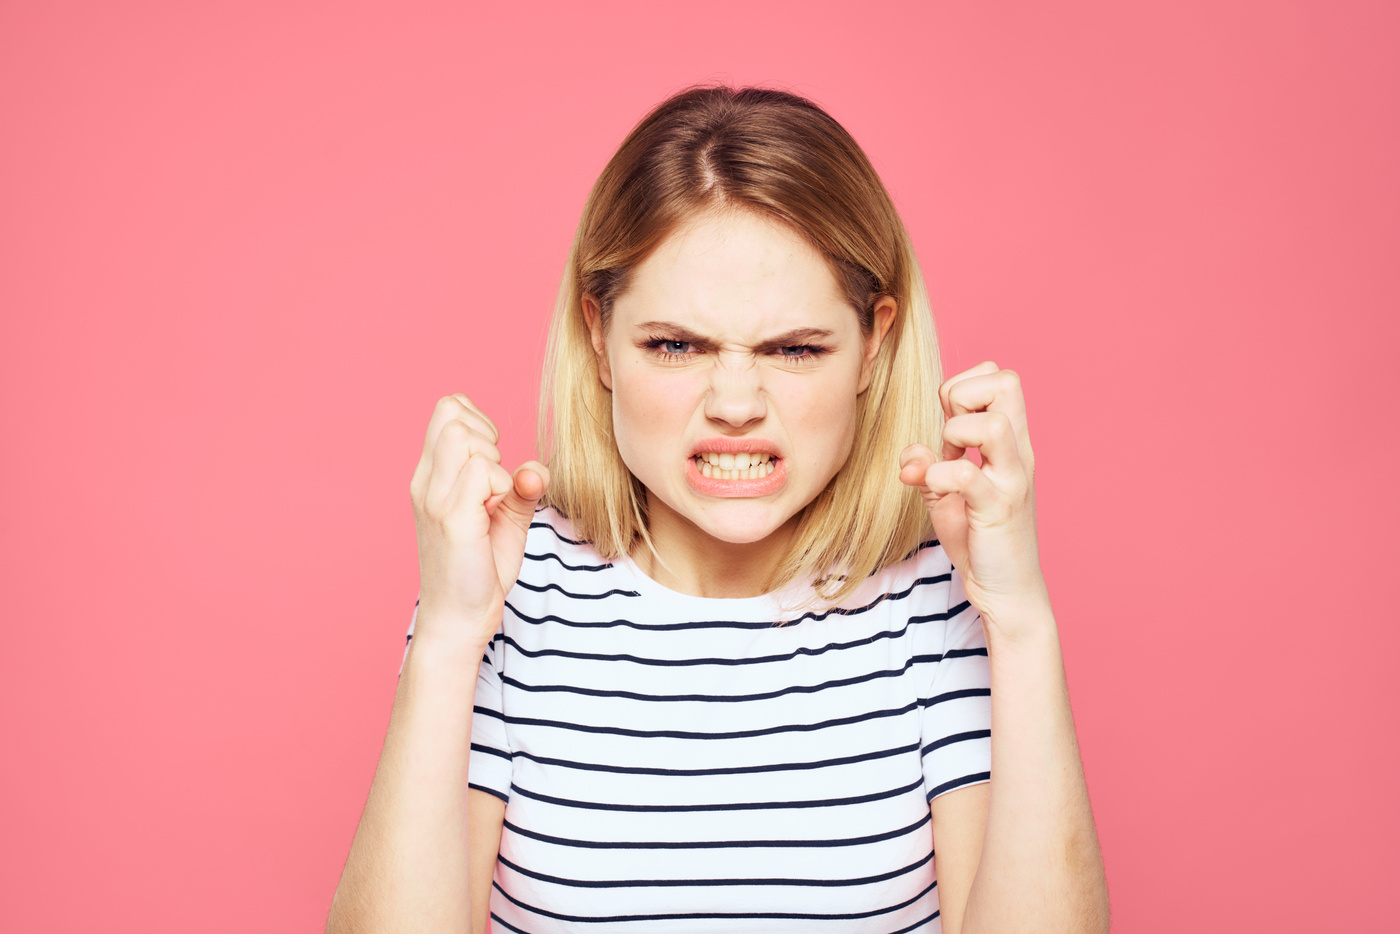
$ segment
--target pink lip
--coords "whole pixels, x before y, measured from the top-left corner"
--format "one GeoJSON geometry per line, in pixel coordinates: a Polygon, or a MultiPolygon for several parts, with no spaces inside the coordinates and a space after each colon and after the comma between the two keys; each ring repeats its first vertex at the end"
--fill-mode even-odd
{"type": "Polygon", "coordinates": [[[779,458],[783,456],[776,444],[765,439],[754,437],[714,437],[697,441],[690,453],[691,458],[698,454],[708,452],[723,453],[765,453],[779,458]]]}
{"type": "MultiPolygon", "coordinates": [[[[686,477],[691,487],[697,492],[705,495],[730,498],[759,497],[775,493],[783,487],[786,477],[786,458],[780,457],[775,461],[773,472],[764,478],[726,480],[706,477],[700,472],[693,455],[687,458],[686,477]]],[[[776,454],[776,452],[762,447],[731,447],[727,449],[723,447],[707,447],[697,449],[696,453],[703,451],[715,451],[719,453],[755,452],[776,454]]],[[[747,439],[747,443],[754,444],[754,439],[747,439]]]]}

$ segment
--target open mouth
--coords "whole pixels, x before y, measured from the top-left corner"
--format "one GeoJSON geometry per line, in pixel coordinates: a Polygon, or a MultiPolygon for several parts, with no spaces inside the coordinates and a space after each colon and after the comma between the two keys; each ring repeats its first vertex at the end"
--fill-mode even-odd
{"type": "Polygon", "coordinates": [[[764,479],[774,472],[779,457],[765,453],[730,453],[702,452],[693,456],[697,469],[704,478],[720,480],[753,480],[764,479]]]}

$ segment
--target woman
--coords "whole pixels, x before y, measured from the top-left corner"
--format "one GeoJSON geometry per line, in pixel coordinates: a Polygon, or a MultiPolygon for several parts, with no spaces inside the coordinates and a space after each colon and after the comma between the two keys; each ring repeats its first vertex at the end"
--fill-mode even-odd
{"type": "Polygon", "coordinates": [[[559,931],[1106,931],[1106,886],[1071,719],[1056,629],[1037,554],[1030,442],[1018,377],[987,362],[943,382],[921,277],[905,230],[869,161],[840,125],[808,101],[779,91],[699,87],[665,101],[636,127],[602,173],[586,205],[562,285],[544,370],[540,447],[549,462],[502,468],[494,423],[461,393],[439,400],[412,483],[422,583],[382,756],[332,909],[328,931],[459,930],[559,931]]]}

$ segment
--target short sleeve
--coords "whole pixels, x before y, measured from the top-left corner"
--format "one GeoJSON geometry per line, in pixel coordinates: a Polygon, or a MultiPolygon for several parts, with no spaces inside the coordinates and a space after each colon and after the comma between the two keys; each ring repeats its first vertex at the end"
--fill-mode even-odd
{"type": "MultiPolygon", "coordinates": [[[[951,569],[948,589],[949,601],[944,616],[943,643],[920,703],[921,711],[921,749],[926,797],[929,801],[941,794],[968,785],[990,781],[991,753],[990,735],[991,719],[990,670],[980,612],[967,601],[960,572],[951,569]]],[[[952,568],[943,557],[945,568],[952,568]]]]}
{"type": "MultiPolygon", "coordinates": [[[[510,790],[512,757],[504,722],[499,662],[504,640],[500,629],[487,648],[480,666],[474,704],[468,778],[468,786],[486,792],[506,801],[510,790]]],[[[400,668],[401,674],[413,636],[418,607],[416,602],[408,630],[404,658],[400,668]]]]}

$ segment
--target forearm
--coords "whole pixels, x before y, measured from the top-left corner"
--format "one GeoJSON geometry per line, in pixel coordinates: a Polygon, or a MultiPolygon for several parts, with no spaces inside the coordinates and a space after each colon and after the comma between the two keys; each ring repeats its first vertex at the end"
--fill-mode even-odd
{"type": "Polygon", "coordinates": [[[333,903],[327,925],[328,934],[407,931],[424,932],[467,932],[471,911],[468,883],[467,782],[472,712],[482,651],[478,647],[431,645],[415,639],[409,650],[399,680],[385,742],[368,797],[333,903]]]}
{"type": "Polygon", "coordinates": [[[1107,932],[1108,902],[1101,856],[1076,739],[1056,624],[1047,604],[1015,619],[987,626],[992,698],[992,782],[982,854],[967,903],[963,934],[998,934],[1011,931],[1064,932],[1107,932]]]}

